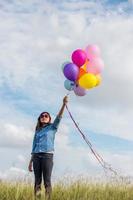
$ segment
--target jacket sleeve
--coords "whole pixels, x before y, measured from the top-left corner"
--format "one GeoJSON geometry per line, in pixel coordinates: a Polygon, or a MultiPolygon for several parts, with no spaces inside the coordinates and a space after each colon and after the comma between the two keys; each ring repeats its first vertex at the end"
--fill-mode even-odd
{"type": "Polygon", "coordinates": [[[35,138],[36,132],[34,135],[32,146],[32,150],[31,155],[34,154],[35,144],[35,138]]]}
{"type": "Polygon", "coordinates": [[[60,117],[57,115],[52,125],[54,129],[58,129],[60,122],[62,117],[60,117]]]}

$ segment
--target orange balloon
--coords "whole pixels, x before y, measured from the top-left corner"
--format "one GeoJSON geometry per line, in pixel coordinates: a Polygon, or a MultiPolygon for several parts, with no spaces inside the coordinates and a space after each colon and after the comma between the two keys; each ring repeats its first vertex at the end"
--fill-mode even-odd
{"type": "Polygon", "coordinates": [[[79,75],[77,81],[78,84],[78,81],[81,77],[87,73],[87,65],[89,61],[90,60],[86,60],[86,61],[84,65],[80,67],[79,75]]]}
{"type": "Polygon", "coordinates": [[[89,61],[87,60],[83,66],[80,68],[84,69],[87,73],[87,65],[89,61]]]}
{"type": "Polygon", "coordinates": [[[86,71],[82,68],[80,68],[78,79],[86,73],[86,71]]]}

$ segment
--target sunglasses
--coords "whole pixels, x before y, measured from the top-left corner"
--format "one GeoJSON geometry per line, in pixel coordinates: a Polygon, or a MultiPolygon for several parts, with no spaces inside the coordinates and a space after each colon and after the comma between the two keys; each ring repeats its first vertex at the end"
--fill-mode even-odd
{"type": "Polygon", "coordinates": [[[49,118],[49,115],[47,114],[43,114],[39,117],[41,118],[45,118],[43,117],[48,118],[49,118]]]}

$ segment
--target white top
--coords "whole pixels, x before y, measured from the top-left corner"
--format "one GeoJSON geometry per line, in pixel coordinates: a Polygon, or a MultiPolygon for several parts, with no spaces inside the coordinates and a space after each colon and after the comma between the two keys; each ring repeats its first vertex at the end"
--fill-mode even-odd
{"type": "Polygon", "coordinates": [[[54,151],[47,151],[49,152],[45,152],[48,153],[54,153],[54,151]]]}

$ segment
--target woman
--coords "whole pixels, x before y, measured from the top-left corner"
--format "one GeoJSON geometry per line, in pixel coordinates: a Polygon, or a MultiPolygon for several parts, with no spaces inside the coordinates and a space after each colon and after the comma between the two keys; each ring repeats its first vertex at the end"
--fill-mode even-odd
{"type": "Polygon", "coordinates": [[[34,187],[34,191],[35,197],[39,196],[41,195],[41,191],[42,175],[43,175],[44,184],[45,188],[45,195],[49,200],[52,192],[51,181],[51,176],[53,165],[54,144],[55,134],[56,133],[61,119],[64,111],[65,105],[66,105],[68,101],[68,97],[66,95],[63,99],[63,104],[60,110],[53,123],[51,123],[51,117],[49,113],[47,112],[42,112],[38,118],[38,121],[36,126],[35,133],[33,141],[32,150],[31,155],[32,155],[30,160],[28,169],[31,172],[34,170],[35,182],[34,187]],[[32,169],[32,162],[33,164],[33,170],[32,169]]]}

